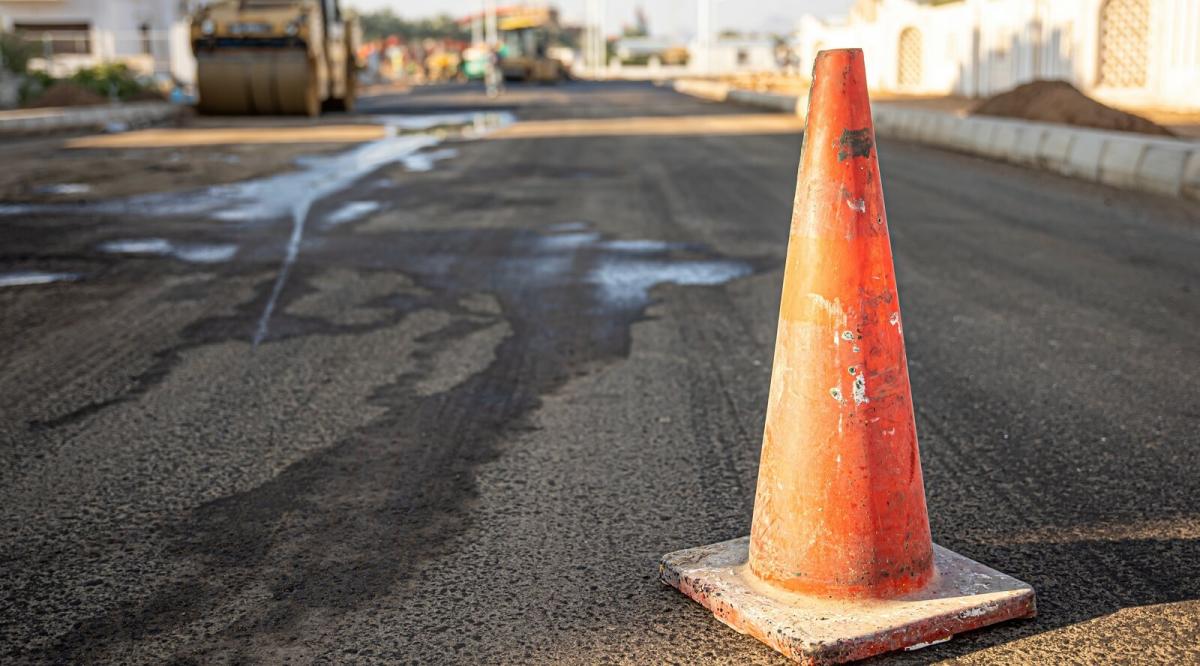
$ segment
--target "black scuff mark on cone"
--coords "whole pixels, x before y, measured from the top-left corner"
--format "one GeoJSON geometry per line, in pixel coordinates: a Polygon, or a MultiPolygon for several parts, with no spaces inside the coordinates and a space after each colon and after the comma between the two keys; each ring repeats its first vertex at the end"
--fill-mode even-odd
{"type": "Polygon", "coordinates": [[[838,141],[839,150],[838,155],[839,162],[851,157],[868,157],[873,146],[871,127],[856,130],[844,129],[838,141]]]}

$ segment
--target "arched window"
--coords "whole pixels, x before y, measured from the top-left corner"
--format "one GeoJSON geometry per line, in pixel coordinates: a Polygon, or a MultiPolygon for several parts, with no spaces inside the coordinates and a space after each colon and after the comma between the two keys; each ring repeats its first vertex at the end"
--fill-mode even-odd
{"type": "Polygon", "coordinates": [[[922,67],[922,40],[920,31],[912,26],[904,29],[900,34],[898,52],[898,68],[897,83],[900,88],[910,88],[920,86],[923,78],[922,67]]]}
{"type": "Polygon", "coordinates": [[[1098,78],[1097,82],[1099,86],[1115,88],[1145,88],[1148,65],[1149,0],[1106,0],[1102,6],[1100,16],[1098,78]]]}

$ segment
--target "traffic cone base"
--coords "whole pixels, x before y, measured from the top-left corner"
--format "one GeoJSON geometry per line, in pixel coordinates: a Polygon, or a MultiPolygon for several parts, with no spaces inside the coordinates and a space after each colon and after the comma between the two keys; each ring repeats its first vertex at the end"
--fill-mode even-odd
{"type": "Polygon", "coordinates": [[[707,546],[674,552],[663,557],[660,566],[660,579],[710,610],[716,618],[740,633],[749,634],[799,663],[812,665],[845,663],[900,649],[914,649],[949,640],[950,636],[1008,620],[1035,616],[1035,591],[1027,584],[934,544],[934,580],[916,592],[888,599],[870,598],[845,599],[789,593],[761,581],[749,571],[749,536],[707,546]]]}

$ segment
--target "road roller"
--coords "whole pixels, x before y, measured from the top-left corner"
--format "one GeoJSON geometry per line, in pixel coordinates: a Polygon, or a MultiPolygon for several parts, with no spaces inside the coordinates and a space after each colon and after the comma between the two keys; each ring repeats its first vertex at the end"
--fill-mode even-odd
{"type": "Polygon", "coordinates": [[[339,0],[218,0],[201,6],[191,17],[191,37],[197,64],[198,110],[206,114],[271,115],[319,115],[322,110],[352,110],[355,96],[356,74],[355,55],[360,37],[358,19],[342,10],[339,0]]]}
{"type": "Polygon", "coordinates": [[[500,68],[505,79],[511,81],[526,81],[542,83],[557,83],[565,78],[566,70],[561,61],[549,55],[554,43],[561,41],[557,10],[538,6],[518,6],[506,8],[499,19],[498,26],[503,47],[501,53],[500,68]]]}

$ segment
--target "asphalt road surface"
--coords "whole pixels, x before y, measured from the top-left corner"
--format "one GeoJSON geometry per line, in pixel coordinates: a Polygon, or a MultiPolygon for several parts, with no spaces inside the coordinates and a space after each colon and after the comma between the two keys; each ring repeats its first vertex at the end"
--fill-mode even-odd
{"type": "MultiPolygon", "coordinates": [[[[117,195],[77,184],[12,185],[0,210],[0,281],[48,281],[0,289],[0,659],[6,663],[369,663],[780,663],[780,657],[655,580],[661,554],[748,533],[800,135],[736,106],[700,102],[648,84],[515,88],[495,102],[466,87],[368,99],[363,122],[484,109],[511,111],[520,123],[478,139],[440,130],[349,146],[244,145],[231,158],[198,149],[101,150],[78,178],[133,174],[117,195]],[[285,171],[245,172],[249,186],[202,189],[250,160],[275,157],[285,171]],[[153,180],[175,168],[183,180],[153,180]]],[[[883,141],[880,150],[934,541],[1034,584],[1040,615],[883,660],[889,663],[1197,662],[1200,651],[1200,213],[1195,204],[1127,192],[924,147],[883,141]]],[[[46,178],[79,155],[42,141],[37,162],[46,178]]]]}

